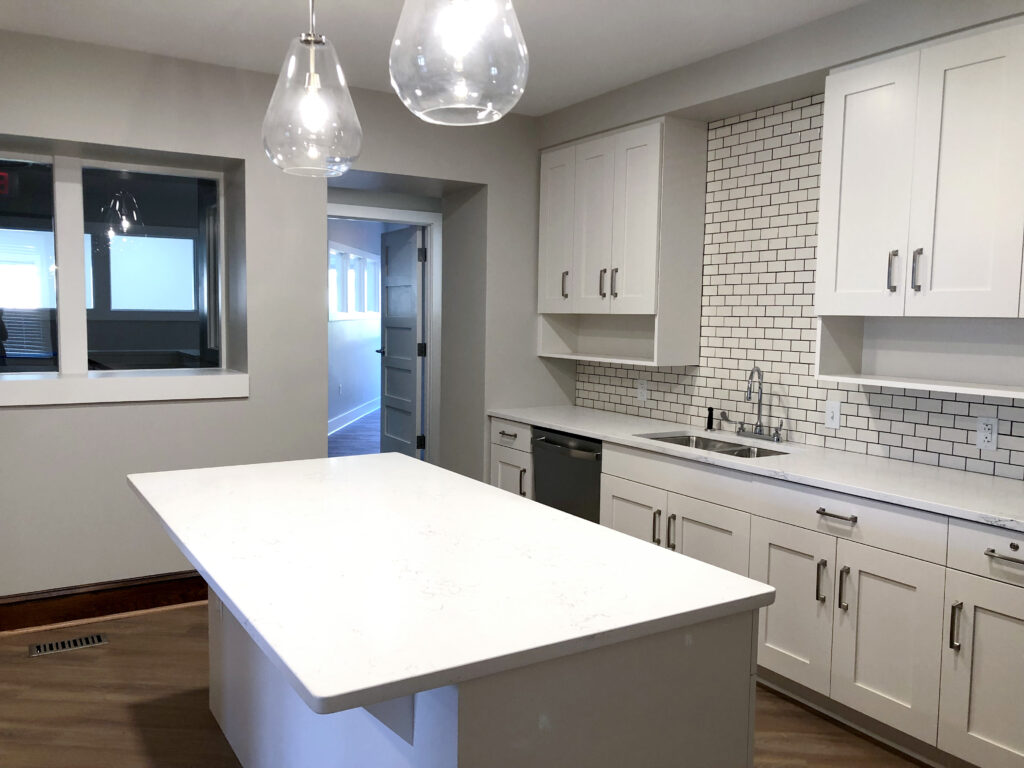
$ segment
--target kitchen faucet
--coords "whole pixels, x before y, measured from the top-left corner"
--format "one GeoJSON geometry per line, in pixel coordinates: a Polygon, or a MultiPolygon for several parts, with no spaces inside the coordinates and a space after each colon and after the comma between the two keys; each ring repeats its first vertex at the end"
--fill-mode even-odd
{"type": "Polygon", "coordinates": [[[763,385],[763,372],[755,363],[748,376],[748,380],[745,398],[746,401],[751,401],[755,373],[757,376],[758,392],[757,405],[757,419],[753,430],[755,435],[764,435],[764,429],[762,421],[763,385]]]}

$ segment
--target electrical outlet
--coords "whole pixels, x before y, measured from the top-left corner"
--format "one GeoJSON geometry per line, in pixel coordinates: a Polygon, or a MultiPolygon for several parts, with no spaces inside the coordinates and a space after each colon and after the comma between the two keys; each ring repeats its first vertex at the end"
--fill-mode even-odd
{"type": "Polygon", "coordinates": [[[976,447],[983,450],[996,450],[998,446],[998,420],[995,418],[978,418],[976,430],[976,447]]]}
{"type": "Polygon", "coordinates": [[[825,427],[832,429],[840,429],[840,424],[841,404],[839,401],[827,400],[825,403],[825,427]]]}
{"type": "Polygon", "coordinates": [[[645,403],[649,398],[648,384],[646,380],[637,380],[635,390],[635,397],[641,404],[645,403]]]}

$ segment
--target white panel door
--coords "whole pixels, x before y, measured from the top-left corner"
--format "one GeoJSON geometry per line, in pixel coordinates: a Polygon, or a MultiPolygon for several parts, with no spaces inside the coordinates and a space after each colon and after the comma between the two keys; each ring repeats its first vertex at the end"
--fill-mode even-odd
{"type": "Polygon", "coordinates": [[[421,316],[423,265],[418,258],[418,249],[423,243],[422,227],[409,227],[384,233],[381,237],[381,277],[382,283],[380,452],[398,452],[419,458],[422,450],[417,448],[417,438],[422,428],[422,390],[423,358],[419,357],[417,345],[422,336],[421,316]]]}
{"type": "Polygon", "coordinates": [[[828,535],[757,517],[751,517],[750,577],[776,588],[776,598],[774,604],[760,610],[758,664],[825,695],[829,695],[832,639],[833,593],[836,547],[836,539],[828,535]]]}
{"type": "Polygon", "coordinates": [[[945,572],[942,566],[840,539],[837,552],[837,588],[834,615],[831,698],[928,743],[935,745],[938,716],[942,618],[945,572]]]}
{"type": "Polygon", "coordinates": [[[665,543],[666,511],[668,500],[668,492],[654,487],[644,485],[613,476],[602,474],[601,485],[600,524],[661,546],[665,543]]]}
{"type": "Polygon", "coordinates": [[[1014,26],[926,48],[921,55],[910,246],[915,254],[907,269],[908,291],[906,310],[907,315],[970,317],[1018,317],[1021,285],[1022,245],[1024,238],[1024,56],[1024,26],[1014,26]]]}
{"type": "Polygon", "coordinates": [[[660,211],[660,187],[662,132],[662,123],[654,123],[616,134],[614,186],[613,243],[608,291],[611,298],[611,311],[620,314],[654,314],[657,310],[656,292],[658,267],[660,211]]]}
{"type": "Polygon", "coordinates": [[[666,527],[666,546],[683,554],[744,576],[748,575],[750,535],[750,517],[748,513],[670,492],[668,500],[666,527]]]}
{"type": "Polygon", "coordinates": [[[534,498],[533,487],[533,477],[532,454],[503,446],[491,444],[490,484],[510,492],[530,499],[534,498]]]}
{"type": "Polygon", "coordinates": [[[1024,589],[950,569],[947,573],[944,624],[938,747],[972,763],[990,768],[1024,768],[1024,589]]]}
{"type": "Polygon", "coordinates": [[[541,153],[539,227],[538,313],[564,313],[573,311],[571,294],[574,215],[575,164],[576,148],[572,146],[541,153]]]}
{"type": "Polygon", "coordinates": [[[904,275],[907,255],[919,53],[914,52],[830,75],[827,79],[824,106],[819,235],[817,252],[816,309],[819,315],[900,316],[904,310],[904,275]]]}
{"type": "Polygon", "coordinates": [[[609,285],[611,262],[614,203],[616,135],[610,135],[580,143],[575,148],[574,224],[573,253],[571,274],[573,311],[577,313],[607,313],[609,309],[609,285]]]}

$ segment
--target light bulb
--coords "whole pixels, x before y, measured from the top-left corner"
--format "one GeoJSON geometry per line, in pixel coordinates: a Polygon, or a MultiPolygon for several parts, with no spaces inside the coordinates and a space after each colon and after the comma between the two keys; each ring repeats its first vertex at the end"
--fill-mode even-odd
{"type": "Polygon", "coordinates": [[[406,107],[424,121],[445,125],[470,125],[494,122],[512,109],[522,96],[528,75],[528,54],[511,0],[405,0],[391,48],[390,67],[392,86],[406,107]]]}
{"type": "Polygon", "coordinates": [[[309,176],[337,176],[343,174],[360,155],[362,140],[362,130],[334,48],[326,39],[311,32],[294,39],[289,48],[263,123],[263,143],[268,158],[287,173],[309,176]]]}

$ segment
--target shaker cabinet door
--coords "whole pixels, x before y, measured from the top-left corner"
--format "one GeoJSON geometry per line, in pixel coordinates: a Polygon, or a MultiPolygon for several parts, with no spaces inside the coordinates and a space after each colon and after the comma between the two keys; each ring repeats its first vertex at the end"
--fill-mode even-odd
{"type": "Polygon", "coordinates": [[[921,55],[910,235],[911,258],[906,265],[907,315],[965,317],[1018,317],[1021,285],[1022,245],[1024,238],[1024,141],[1024,26],[1019,25],[924,48],[921,55]]]}
{"type": "Polygon", "coordinates": [[[609,291],[613,234],[616,135],[588,140],[575,147],[574,224],[573,251],[571,275],[573,312],[586,314],[605,313],[609,311],[609,291]]]}
{"type": "Polygon", "coordinates": [[[530,499],[534,498],[533,489],[533,479],[532,454],[503,446],[491,444],[491,461],[490,484],[505,490],[530,499]]]}
{"type": "Polygon", "coordinates": [[[538,313],[572,313],[572,256],[574,223],[575,147],[567,147],[542,153],[540,179],[538,290],[538,313]]]}
{"type": "Polygon", "coordinates": [[[663,547],[665,542],[666,522],[666,510],[668,502],[668,492],[663,490],[609,475],[603,474],[601,480],[600,524],[663,547]]]}
{"type": "Polygon", "coordinates": [[[817,258],[816,311],[822,315],[898,316],[904,313],[905,268],[908,260],[908,223],[911,198],[919,53],[915,52],[829,75],[827,80],[824,107],[819,236],[817,258]]]}

